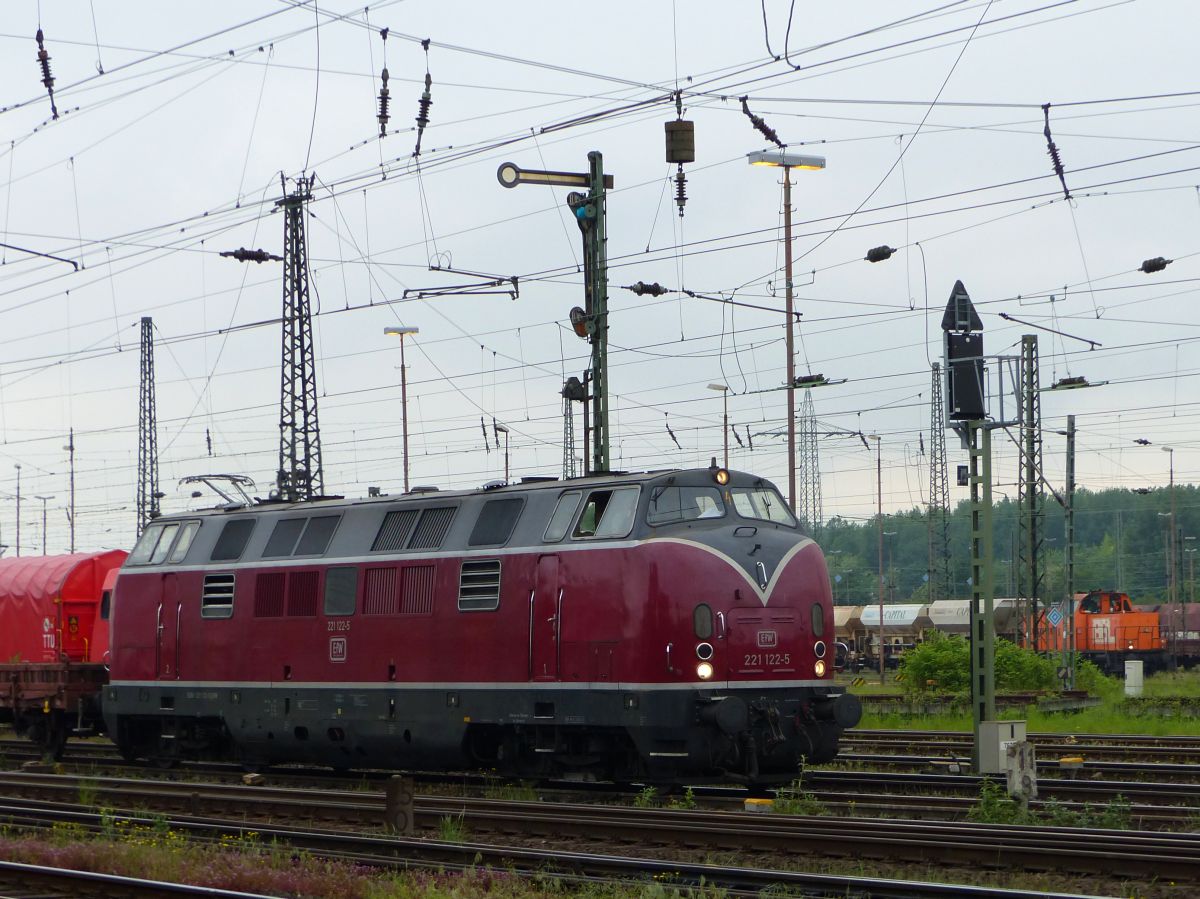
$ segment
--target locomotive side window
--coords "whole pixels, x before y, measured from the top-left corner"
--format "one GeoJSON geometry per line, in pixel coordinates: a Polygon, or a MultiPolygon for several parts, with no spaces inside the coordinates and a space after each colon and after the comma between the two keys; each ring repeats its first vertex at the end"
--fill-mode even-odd
{"type": "Polygon", "coordinates": [[[185,557],[200,526],[200,521],[188,521],[182,525],[174,547],[171,552],[168,560],[171,564],[181,562],[185,557]]]}
{"type": "Polygon", "coordinates": [[[548,542],[555,542],[560,540],[566,535],[579,504],[582,493],[578,491],[569,491],[560,496],[543,539],[548,542]]]}
{"type": "Polygon", "coordinates": [[[306,519],[301,518],[278,520],[263,552],[263,557],[275,557],[290,556],[304,527],[306,519]]]}
{"type": "Polygon", "coordinates": [[[707,604],[701,603],[695,607],[693,614],[694,632],[697,639],[706,640],[712,637],[713,631],[713,618],[711,609],[707,604]]]}
{"type": "Polygon", "coordinates": [[[358,570],[354,567],[333,567],[326,572],[324,598],[324,614],[328,616],[348,616],[354,613],[356,605],[358,570]]]}
{"type": "Polygon", "coordinates": [[[235,575],[231,573],[224,574],[210,574],[205,576],[202,589],[201,606],[201,618],[232,618],[235,587],[235,575]]]}
{"type": "Polygon", "coordinates": [[[210,556],[210,561],[235,561],[241,557],[252,533],[256,522],[254,518],[243,518],[227,521],[218,538],[210,556]]]}
{"type": "Polygon", "coordinates": [[[591,491],[585,502],[573,535],[575,537],[624,537],[629,533],[633,525],[639,491],[637,487],[621,488],[591,491]]]}
{"type": "Polygon", "coordinates": [[[408,549],[436,549],[440,546],[448,531],[457,507],[453,506],[433,507],[424,509],[408,545],[408,549]]]}
{"type": "Polygon", "coordinates": [[[819,637],[824,635],[825,627],[824,607],[819,603],[814,603],[812,607],[811,614],[812,632],[814,636],[819,637]]]}
{"type": "Polygon", "coordinates": [[[109,620],[111,612],[111,601],[112,591],[106,590],[101,593],[100,616],[101,620],[109,620]]]}
{"type": "Polygon", "coordinates": [[[461,568],[458,607],[460,611],[475,611],[494,610],[498,608],[500,596],[501,563],[498,559],[485,561],[464,561],[461,568]]]}
{"type": "Polygon", "coordinates": [[[505,544],[508,540],[522,511],[524,500],[520,498],[506,498],[488,501],[484,504],[468,541],[469,546],[497,546],[505,544]]]}
{"type": "Polygon", "coordinates": [[[735,488],[730,491],[735,509],[742,518],[760,519],[795,527],[797,522],[780,495],[773,489],[762,487],[758,488],[735,488]]]}
{"type": "Polygon", "coordinates": [[[318,516],[309,519],[307,524],[296,548],[294,554],[298,556],[324,554],[327,548],[340,520],[340,515],[318,516]]]}
{"type": "Polygon", "coordinates": [[[693,520],[725,517],[725,509],[719,490],[712,487],[660,487],[651,491],[646,517],[646,523],[655,526],[693,520]]]}
{"type": "Polygon", "coordinates": [[[372,545],[372,551],[398,551],[404,547],[410,532],[418,516],[418,509],[406,509],[387,513],[372,545]]]}

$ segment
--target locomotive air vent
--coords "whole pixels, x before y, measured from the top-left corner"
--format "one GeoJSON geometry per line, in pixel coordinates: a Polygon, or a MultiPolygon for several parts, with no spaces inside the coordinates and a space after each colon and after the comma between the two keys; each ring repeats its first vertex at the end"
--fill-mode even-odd
{"type": "Polygon", "coordinates": [[[202,590],[201,615],[205,618],[227,618],[232,616],[235,582],[235,574],[211,574],[205,576],[202,590]]]}
{"type": "Polygon", "coordinates": [[[461,570],[458,608],[463,611],[486,610],[493,610],[498,607],[500,595],[501,564],[499,560],[486,560],[484,561],[463,561],[461,570]]]}

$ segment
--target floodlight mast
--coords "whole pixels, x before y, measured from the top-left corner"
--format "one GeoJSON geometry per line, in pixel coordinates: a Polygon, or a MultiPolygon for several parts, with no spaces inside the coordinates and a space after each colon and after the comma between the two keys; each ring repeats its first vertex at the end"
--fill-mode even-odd
{"type": "Polygon", "coordinates": [[[746,155],[750,165],[784,168],[783,195],[785,239],[785,297],[787,422],[788,484],[788,503],[794,513],[796,510],[796,457],[794,323],[791,194],[790,170],[794,168],[804,170],[823,170],[827,164],[824,157],[791,153],[784,150],[756,151],[746,155]]]}

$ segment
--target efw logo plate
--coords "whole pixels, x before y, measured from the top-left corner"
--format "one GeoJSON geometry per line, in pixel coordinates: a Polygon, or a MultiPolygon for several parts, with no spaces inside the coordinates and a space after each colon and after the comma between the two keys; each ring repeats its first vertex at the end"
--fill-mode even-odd
{"type": "Polygon", "coordinates": [[[778,644],[777,632],[772,630],[757,631],[757,646],[760,648],[775,648],[778,644]]]}

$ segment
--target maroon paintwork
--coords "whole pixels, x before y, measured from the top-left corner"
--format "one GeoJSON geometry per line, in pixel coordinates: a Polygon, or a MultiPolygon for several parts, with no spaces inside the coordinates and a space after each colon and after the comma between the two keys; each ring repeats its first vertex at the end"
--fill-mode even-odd
{"type": "MultiPolygon", "coordinates": [[[[719,616],[713,640],[714,681],[815,680],[811,604],[820,602],[832,636],[832,600],[824,558],[816,544],[808,540],[777,576],[764,606],[756,585],[726,557],[685,541],[663,539],[627,548],[590,547],[585,551],[505,555],[500,608],[489,615],[463,615],[452,602],[438,602],[428,615],[253,618],[249,601],[240,604],[232,619],[200,621],[199,600],[205,569],[163,574],[126,569],[120,577],[120,641],[113,649],[113,680],[183,679],[187,681],[445,683],[556,681],[570,682],[697,683],[691,609],[702,601],[726,617],[723,634],[719,616]],[[157,652],[158,623],[154,610],[162,603],[162,646],[157,652]],[[665,647],[670,642],[676,650],[668,668],[665,647]],[[559,589],[562,593],[561,615],[555,620],[559,589]],[[529,590],[533,590],[531,641],[529,590]],[[176,628],[177,613],[189,624],[176,628]]],[[[452,598],[458,589],[459,555],[432,560],[359,563],[360,570],[436,565],[435,596],[452,598]]],[[[239,568],[236,588],[240,596],[253,596],[257,575],[275,568],[239,568]]],[[[296,565],[287,571],[321,573],[321,565],[296,565]]],[[[366,574],[359,574],[359,609],[366,574]]],[[[832,664],[823,677],[832,680],[832,664]]]]}

